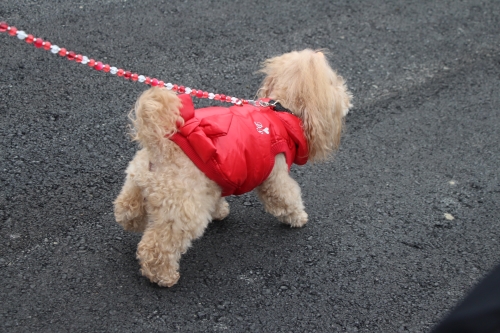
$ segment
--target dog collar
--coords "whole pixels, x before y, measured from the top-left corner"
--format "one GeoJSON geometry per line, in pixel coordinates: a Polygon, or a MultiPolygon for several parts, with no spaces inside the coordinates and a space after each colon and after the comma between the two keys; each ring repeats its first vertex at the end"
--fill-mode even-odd
{"type": "Polygon", "coordinates": [[[290,110],[282,106],[282,105],[279,101],[269,100],[269,104],[272,108],[274,111],[281,112],[286,112],[292,114],[293,114],[290,110]]]}
{"type": "Polygon", "coordinates": [[[267,99],[260,99],[256,101],[250,100],[247,102],[250,104],[255,105],[253,106],[267,107],[271,108],[273,111],[290,113],[290,114],[294,115],[293,112],[286,108],[278,101],[273,100],[269,99],[265,98],[267,99]]]}

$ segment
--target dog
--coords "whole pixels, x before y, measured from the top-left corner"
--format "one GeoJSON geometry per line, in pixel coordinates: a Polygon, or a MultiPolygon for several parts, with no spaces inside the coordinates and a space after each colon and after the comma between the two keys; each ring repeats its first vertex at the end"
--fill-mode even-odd
{"type": "Polygon", "coordinates": [[[153,87],[142,93],[130,115],[133,125],[132,136],[142,146],[127,167],[125,184],[114,203],[115,220],[126,230],[143,234],[136,251],[142,274],[158,285],[170,287],[179,282],[179,258],[187,251],[193,240],[200,238],[210,221],[224,219],[230,212],[225,196],[236,195],[255,190],[266,211],[273,215],[280,221],[293,227],[303,227],[309,217],[304,209],[300,187],[289,175],[290,165],[326,160],[339,146],[345,116],[351,106],[352,97],[343,79],[331,68],[325,55],[321,50],[304,49],[265,60],[260,71],[265,77],[257,94],[258,100],[254,103],[235,105],[228,108],[220,106],[194,109],[189,93],[179,93],[163,88],[153,87]]]}

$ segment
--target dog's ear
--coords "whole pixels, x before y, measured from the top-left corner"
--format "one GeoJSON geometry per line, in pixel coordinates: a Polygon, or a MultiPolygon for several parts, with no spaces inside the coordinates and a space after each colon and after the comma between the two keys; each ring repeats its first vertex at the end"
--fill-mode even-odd
{"type": "Polygon", "coordinates": [[[257,97],[260,98],[270,98],[270,93],[272,89],[273,85],[273,78],[269,76],[266,76],[261,84],[261,86],[258,91],[257,93],[257,97]]]}
{"type": "Polygon", "coordinates": [[[344,117],[351,106],[351,100],[352,96],[348,91],[343,78],[336,73],[329,65],[327,59],[323,53],[316,53],[311,62],[310,72],[314,73],[314,77],[308,77],[315,81],[310,83],[314,88],[310,93],[311,98],[305,101],[304,123],[308,133],[311,146],[310,152],[312,161],[326,159],[332,151],[339,148],[344,122],[344,117]]]}
{"type": "Polygon", "coordinates": [[[343,125],[343,118],[351,104],[351,96],[346,87],[343,79],[332,70],[324,53],[308,49],[298,52],[294,51],[268,60],[264,63],[261,70],[266,76],[259,91],[259,97],[269,97],[280,101],[283,106],[289,109],[302,120],[305,135],[308,141],[309,155],[309,160],[313,162],[326,159],[339,146],[343,125]]]}

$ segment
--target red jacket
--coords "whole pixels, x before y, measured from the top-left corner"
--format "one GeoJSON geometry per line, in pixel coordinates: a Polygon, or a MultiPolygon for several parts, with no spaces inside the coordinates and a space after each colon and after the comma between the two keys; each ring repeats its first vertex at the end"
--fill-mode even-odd
{"type": "Polygon", "coordinates": [[[299,118],[289,113],[273,111],[270,107],[258,107],[250,105],[223,107],[209,107],[195,110],[191,97],[186,94],[180,94],[183,107],[180,111],[185,123],[170,139],[176,143],[206,176],[217,183],[222,189],[222,196],[242,194],[251,191],[265,180],[272,171],[277,153],[284,153],[289,169],[292,163],[302,165],[306,163],[308,158],[307,142],[299,118]]]}

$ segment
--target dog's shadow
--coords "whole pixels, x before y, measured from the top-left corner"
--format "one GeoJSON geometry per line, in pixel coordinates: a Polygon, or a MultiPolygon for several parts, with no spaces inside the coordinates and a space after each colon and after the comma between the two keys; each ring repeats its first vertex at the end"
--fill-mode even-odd
{"type": "Polygon", "coordinates": [[[280,223],[276,218],[265,212],[263,207],[257,200],[247,199],[243,200],[237,199],[231,203],[231,214],[223,220],[210,222],[202,237],[193,241],[192,245],[180,259],[180,270],[181,278],[179,283],[170,288],[163,288],[141,276],[135,253],[136,248],[141,238],[141,234],[129,233],[122,235],[124,244],[117,249],[123,257],[131,258],[122,263],[122,267],[128,267],[124,270],[136,270],[137,274],[135,277],[144,287],[175,292],[185,288],[192,289],[199,285],[223,287],[250,271],[269,270],[274,270],[278,258],[288,258],[293,253],[299,252],[308,236],[307,227],[301,228],[292,228],[288,225],[280,223]]]}
{"type": "Polygon", "coordinates": [[[295,252],[305,238],[304,228],[292,228],[288,225],[280,223],[272,216],[257,207],[239,207],[233,204],[231,214],[223,220],[211,222],[202,237],[193,242],[192,246],[181,259],[180,269],[182,284],[186,283],[223,284],[250,270],[258,270],[264,268],[271,269],[276,262],[276,258],[289,257],[291,253],[295,252]]]}

